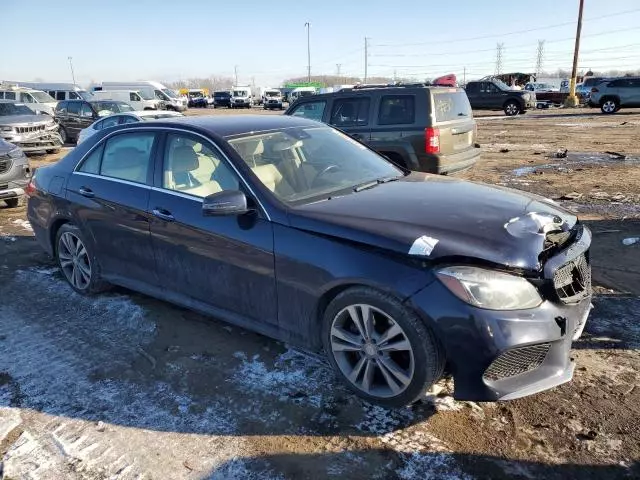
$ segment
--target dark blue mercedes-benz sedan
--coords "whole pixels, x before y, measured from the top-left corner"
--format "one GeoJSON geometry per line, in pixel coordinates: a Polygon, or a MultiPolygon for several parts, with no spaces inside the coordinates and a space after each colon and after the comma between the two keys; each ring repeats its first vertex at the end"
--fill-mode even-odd
{"type": "Polygon", "coordinates": [[[40,245],[56,259],[69,284],[80,294],[96,294],[112,283],[194,309],[295,345],[324,351],[340,378],[356,393],[370,402],[393,407],[413,402],[447,371],[453,376],[457,399],[482,400],[514,399],[570,381],[575,366],[569,356],[572,341],[580,336],[591,306],[590,231],[571,214],[550,200],[529,194],[427,174],[402,171],[363,144],[326,125],[296,117],[242,116],[184,118],[119,126],[100,131],[54,165],[38,169],[29,186],[28,216],[40,245]]]}

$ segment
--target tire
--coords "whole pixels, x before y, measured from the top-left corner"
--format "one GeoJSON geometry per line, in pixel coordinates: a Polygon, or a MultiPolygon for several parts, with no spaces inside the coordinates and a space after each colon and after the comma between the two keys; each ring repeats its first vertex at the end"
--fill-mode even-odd
{"type": "Polygon", "coordinates": [[[4,200],[8,208],[16,208],[23,205],[24,203],[24,197],[20,197],[7,199],[4,200]]]}
{"type": "Polygon", "coordinates": [[[600,108],[603,114],[612,114],[618,111],[620,108],[619,101],[614,98],[606,98],[601,101],[600,108]]]}
{"type": "Polygon", "coordinates": [[[61,126],[59,129],[59,134],[61,138],[62,142],[63,145],[67,143],[69,140],[69,138],[67,132],[65,128],[61,126]]]}
{"type": "Polygon", "coordinates": [[[412,403],[424,394],[428,388],[440,378],[444,370],[445,360],[442,348],[434,335],[414,312],[393,296],[367,287],[352,287],[339,294],[326,308],[322,321],[322,342],[329,361],[343,383],[358,396],[371,403],[392,408],[401,407],[412,403]],[[373,320],[372,328],[366,329],[363,336],[353,320],[353,311],[361,321],[368,309],[373,320]],[[355,374],[353,381],[348,377],[355,374]],[[390,349],[391,344],[397,348],[390,349]]]}
{"type": "Polygon", "coordinates": [[[54,149],[50,149],[46,150],[46,153],[49,154],[55,154],[59,153],[60,149],[58,148],[54,149]]]}
{"type": "Polygon", "coordinates": [[[80,229],[70,222],[61,226],[56,235],[55,252],[55,257],[59,267],[70,286],[77,292],[83,295],[88,295],[98,293],[108,289],[109,284],[101,279],[99,265],[97,260],[80,229]]]}
{"type": "Polygon", "coordinates": [[[522,111],[521,107],[517,101],[511,100],[505,103],[503,108],[506,115],[509,116],[514,116],[518,114],[522,111]]]}

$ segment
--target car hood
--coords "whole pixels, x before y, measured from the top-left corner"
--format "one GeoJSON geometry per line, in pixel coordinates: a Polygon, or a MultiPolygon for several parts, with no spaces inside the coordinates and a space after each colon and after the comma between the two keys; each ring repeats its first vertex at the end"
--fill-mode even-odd
{"type": "Polygon", "coordinates": [[[577,217],[550,200],[539,196],[509,189],[468,182],[446,177],[415,172],[399,180],[379,185],[370,189],[314,203],[290,208],[289,216],[292,227],[424,259],[441,261],[477,259],[485,262],[523,270],[539,271],[541,267],[539,256],[545,247],[545,235],[551,231],[569,231],[577,222],[577,217]]]}
{"type": "Polygon", "coordinates": [[[49,123],[52,119],[52,117],[45,115],[37,115],[35,114],[31,115],[25,114],[27,115],[18,115],[0,116],[0,124],[5,125],[12,125],[12,126],[24,124],[43,123],[49,123]]]}

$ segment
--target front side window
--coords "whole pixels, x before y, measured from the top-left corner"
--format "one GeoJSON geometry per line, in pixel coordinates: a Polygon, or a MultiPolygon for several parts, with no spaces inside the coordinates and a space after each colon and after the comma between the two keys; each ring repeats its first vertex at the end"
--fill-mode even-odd
{"type": "Polygon", "coordinates": [[[317,126],[287,128],[265,133],[243,135],[229,140],[230,144],[249,167],[257,179],[280,200],[293,205],[307,203],[336,195],[356,193],[360,188],[373,188],[381,182],[401,177],[403,173],[379,155],[346,135],[330,127],[319,125],[317,126]]]}
{"type": "Polygon", "coordinates": [[[152,148],[155,138],[155,134],[151,132],[136,132],[122,134],[111,137],[106,142],[100,170],[100,174],[104,176],[125,180],[137,183],[147,183],[148,175],[150,169],[152,148]]]}
{"type": "Polygon", "coordinates": [[[20,101],[24,103],[35,103],[35,101],[32,96],[28,93],[22,92],[20,95],[20,101]]]}
{"type": "Polygon", "coordinates": [[[79,100],[83,99],[79,94],[73,91],[70,91],[69,94],[69,99],[77,99],[79,100]]]}
{"type": "Polygon", "coordinates": [[[116,115],[112,116],[104,119],[101,123],[102,123],[102,128],[107,128],[118,125],[120,121],[120,116],[116,115]]]}
{"type": "Polygon", "coordinates": [[[378,125],[411,124],[415,122],[415,96],[411,95],[399,95],[395,96],[383,96],[380,105],[378,120],[378,125]]]}
{"type": "Polygon", "coordinates": [[[140,120],[136,117],[129,115],[125,115],[127,116],[122,116],[124,117],[121,122],[123,124],[138,123],[139,121],[140,120]]]}
{"type": "Polygon", "coordinates": [[[61,102],[60,101],[56,107],[55,112],[57,114],[66,114],[67,112],[67,102],[65,101],[61,102]]]}
{"type": "Polygon", "coordinates": [[[300,105],[293,111],[292,115],[294,116],[306,118],[313,120],[320,121],[322,120],[324,112],[326,105],[326,101],[319,101],[313,102],[304,103],[300,105]]]}
{"type": "Polygon", "coordinates": [[[129,93],[130,99],[130,101],[140,101],[140,98],[137,93],[133,92],[131,92],[129,93]]]}
{"type": "Polygon", "coordinates": [[[340,127],[351,126],[363,126],[368,124],[370,100],[367,96],[367,98],[362,98],[340,99],[335,101],[333,107],[331,115],[330,124],[340,127]]]}
{"type": "Polygon", "coordinates": [[[80,116],[86,118],[92,118],[93,116],[93,112],[89,104],[83,102],[82,104],[80,116]]]}
{"type": "Polygon", "coordinates": [[[76,101],[72,101],[67,103],[67,110],[69,115],[78,115],[80,114],[81,102],[76,101]]]}
{"type": "Polygon", "coordinates": [[[209,146],[191,137],[177,134],[170,134],[167,138],[164,156],[163,188],[188,194],[203,198],[215,193],[225,190],[238,190],[239,184],[237,176],[225,162],[220,155],[209,146]]]}

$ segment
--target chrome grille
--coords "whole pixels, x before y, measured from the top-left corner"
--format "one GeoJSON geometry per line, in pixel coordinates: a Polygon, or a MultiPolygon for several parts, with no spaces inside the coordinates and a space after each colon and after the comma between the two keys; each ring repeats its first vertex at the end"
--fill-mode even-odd
{"type": "Polygon", "coordinates": [[[36,125],[38,126],[20,127],[16,127],[17,132],[20,133],[27,133],[39,131],[44,131],[45,129],[45,125],[36,125]]]}
{"type": "Polygon", "coordinates": [[[582,255],[558,268],[555,273],[553,279],[556,292],[560,300],[564,303],[574,303],[582,299],[591,294],[591,268],[584,254],[580,254],[582,255]]]}
{"type": "Polygon", "coordinates": [[[483,377],[488,380],[494,381],[518,375],[536,369],[543,363],[550,348],[550,343],[545,343],[531,346],[517,348],[507,351],[494,360],[484,373],[483,377]]]}
{"type": "Polygon", "coordinates": [[[6,173],[11,167],[12,163],[10,159],[4,158],[0,158],[0,174],[6,173]]]}

